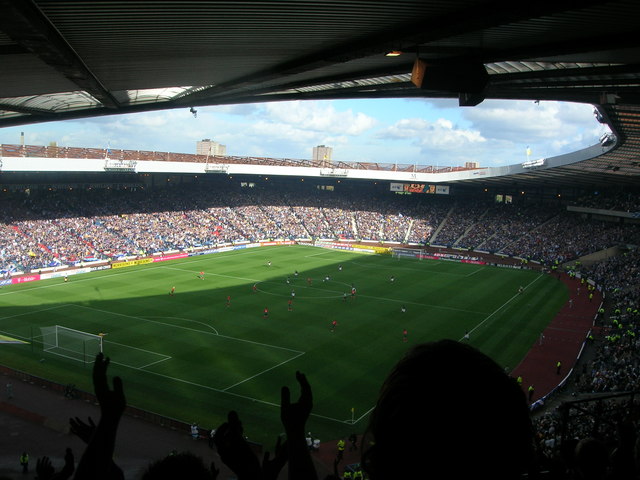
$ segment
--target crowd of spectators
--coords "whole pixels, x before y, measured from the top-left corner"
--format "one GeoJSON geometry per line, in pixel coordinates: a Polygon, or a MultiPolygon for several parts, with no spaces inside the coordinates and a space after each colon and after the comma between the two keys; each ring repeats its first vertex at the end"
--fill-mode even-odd
{"type": "Polygon", "coordinates": [[[83,259],[109,259],[227,243],[248,242],[272,239],[304,239],[357,240],[418,244],[435,244],[482,250],[527,258],[545,263],[566,262],[585,254],[616,245],[640,243],[640,228],[636,225],[591,220],[570,213],[558,206],[500,204],[472,199],[453,199],[443,196],[406,197],[389,194],[372,196],[364,192],[353,193],[281,191],[255,188],[230,188],[224,191],[191,186],[160,189],[96,190],[57,191],[8,199],[0,218],[0,270],[31,271],[60,264],[72,264],[83,259]]]}
{"type": "Polygon", "coordinates": [[[431,240],[441,245],[446,245],[457,246],[458,240],[470,229],[482,224],[483,220],[482,218],[490,204],[483,202],[471,202],[459,201],[454,204],[452,208],[448,213],[446,220],[438,234],[431,240]]]}
{"type": "Polygon", "coordinates": [[[621,212],[640,212],[640,201],[634,193],[626,192],[617,192],[615,193],[605,194],[595,193],[591,195],[586,195],[582,196],[572,203],[573,206],[605,210],[609,210],[621,212]]]}
{"type": "Polygon", "coordinates": [[[491,252],[500,252],[514,242],[523,237],[536,228],[543,225],[548,220],[560,213],[560,208],[536,205],[521,207],[502,203],[493,205],[488,209],[481,222],[477,224],[460,240],[459,244],[469,248],[479,249],[491,252]]]}
{"type": "Polygon", "coordinates": [[[640,224],[625,224],[589,219],[566,212],[562,212],[501,250],[504,254],[525,256],[530,259],[541,261],[548,264],[569,262],[582,256],[614,246],[628,244],[640,245],[640,224]]]}

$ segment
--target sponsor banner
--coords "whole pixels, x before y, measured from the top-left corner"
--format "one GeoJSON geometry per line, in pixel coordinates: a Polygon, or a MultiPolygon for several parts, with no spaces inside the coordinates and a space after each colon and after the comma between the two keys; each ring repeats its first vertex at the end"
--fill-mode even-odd
{"type": "MultiPolygon", "coordinates": [[[[352,251],[354,250],[350,244],[325,244],[327,245],[323,245],[323,247],[328,248],[341,250],[345,250],[352,251]]],[[[361,250],[362,252],[365,250],[361,250]]]]}
{"type": "Polygon", "coordinates": [[[23,283],[40,280],[40,274],[34,274],[30,275],[26,275],[21,277],[13,278],[11,280],[13,285],[14,284],[23,283]]]}
{"type": "Polygon", "coordinates": [[[478,260],[471,260],[463,259],[462,258],[461,263],[473,264],[482,265],[486,265],[486,262],[478,260]]]}
{"type": "Polygon", "coordinates": [[[446,253],[441,253],[437,252],[433,254],[433,255],[443,260],[468,260],[479,261],[480,259],[479,257],[475,257],[473,256],[456,254],[446,253]]]}
{"type": "Polygon", "coordinates": [[[355,253],[371,254],[375,254],[376,252],[375,250],[368,248],[350,248],[349,250],[353,251],[355,253]]]}
{"type": "Polygon", "coordinates": [[[420,183],[404,183],[390,182],[390,191],[393,192],[414,193],[429,194],[444,194],[448,195],[450,192],[450,187],[446,185],[440,185],[420,183]]]}
{"type": "Polygon", "coordinates": [[[106,270],[111,268],[111,265],[106,264],[106,265],[95,266],[93,267],[89,267],[89,271],[97,271],[106,270]]]}
{"type": "MultiPolygon", "coordinates": [[[[212,249],[202,250],[195,252],[189,253],[188,256],[193,256],[211,254],[244,249],[248,248],[252,246],[260,246],[258,245],[250,245],[244,244],[242,245],[228,246],[216,248],[212,249]]],[[[158,261],[160,260],[155,260],[158,261]]]]}
{"type": "Polygon", "coordinates": [[[262,246],[272,246],[287,245],[291,245],[295,244],[295,241],[287,240],[279,240],[275,241],[261,241],[260,244],[262,246]]]}
{"type": "Polygon", "coordinates": [[[502,268],[522,269],[523,269],[523,266],[515,264],[508,264],[496,263],[495,266],[502,268]]]}
{"type": "MultiPolygon", "coordinates": [[[[186,253],[178,253],[176,254],[166,254],[162,256],[153,258],[154,259],[145,259],[149,261],[144,263],[148,263],[156,262],[185,258],[186,258],[190,255],[186,253]]],[[[113,267],[116,268],[114,263],[113,267]]]]}
{"type": "Polygon", "coordinates": [[[13,283],[12,280],[13,279],[2,279],[4,280],[0,280],[0,286],[12,285],[11,284],[13,283]]]}
{"type": "Polygon", "coordinates": [[[323,248],[327,248],[339,250],[351,251],[355,253],[372,254],[377,253],[375,249],[379,249],[388,250],[384,247],[377,247],[362,245],[356,245],[340,243],[330,242],[332,243],[324,242],[319,242],[315,245],[323,248]]]}
{"type": "MultiPolygon", "coordinates": [[[[205,250],[202,250],[194,252],[189,253],[188,256],[196,256],[210,254],[216,253],[220,250],[214,249],[209,249],[205,250]]],[[[161,261],[159,260],[153,260],[156,261],[161,261]]]]}
{"type": "MultiPolygon", "coordinates": [[[[145,259],[134,260],[130,261],[113,263],[111,267],[115,269],[118,268],[122,268],[140,265],[152,263],[154,262],[154,259],[150,258],[143,258],[145,259]]],[[[185,253],[184,256],[188,256],[185,253]]]]}
{"type": "Polygon", "coordinates": [[[42,274],[40,275],[40,279],[43,280],[54,278],[59,278],[67,276],[75,275],[79,274],[88,273],[92,271],[90,268],[79,268],[81,269],[76,269],[59,272],[54,272],[42,274]]]}
{"type": "Polygon", "coordinates": [[[355,250],[360,249],[375,253],[382,254],[386,254],[391,253],[392,249],[389,247],[384,247],[365,245],[354,244],[350,246],[355,250]]]}

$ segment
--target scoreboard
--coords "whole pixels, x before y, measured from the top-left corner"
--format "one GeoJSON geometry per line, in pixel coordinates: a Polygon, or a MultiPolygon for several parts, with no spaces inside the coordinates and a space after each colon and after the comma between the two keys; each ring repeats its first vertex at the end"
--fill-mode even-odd
{"type": "Polygon", "coordinates": [[[449,186],[444,185],[440,185],[417,183],[398,183],[390,182],[390,191],[394,192],[413,193],[436,194],[449,194],[449,186]]]}

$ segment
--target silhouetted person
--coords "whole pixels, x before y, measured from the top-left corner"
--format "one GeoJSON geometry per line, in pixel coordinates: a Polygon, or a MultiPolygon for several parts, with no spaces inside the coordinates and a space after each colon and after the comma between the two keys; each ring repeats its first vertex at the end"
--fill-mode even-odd
{"type": "Polygon", "coordinates": [[[26,474],[28,471],[29,460],[29,456],[27,452],[23,452],[19,459],[21,467],[22,467],[22,473],[26,474]]]}
{"type": "Polygon", "coordinates": [[[612,480],[619,480],[630,478],[637,478],[637,470],[635,456],[635,446],[637,442],[637,435],[633,421],[629,420],[623,420],[617,424],[617,432],[618,434],[617,445],[611,453],[610,458],[610,464],[611,468],[609,478],[612,480]]]}
{"type": "Polygon", "coordinates": [[[142,480],[171,480],[183,478],[191,480],[214,480],[217,476],[219,472],[212,463],[210,467],[206,466],[201,458],[190,452],[182,452],[173,454],[152,463],[141,477],[142,480]]]}
{"type": "Polygon", "coordinates": [[[100,406],[100,419],[96,426],[92,421],[90,426],[81,423],[78,419],[72,420],[72,430],[74,424],[83,431],[81,435],[85,435],[91,430],[90,437],[86,438],[87,446],[77,466],[74,480],[116,480],[125,479],[122,471],[113,461],[115,442],[118,426],[126,407],[126,403],[123,388],[121,377],[113,377],[113,390],[109,387],[107,379],[107,371],[110,359],[104,357],[103,353],[98,353],[93,367],[93,382],[95,394],[100,406]]]}
{"type": "Polygon", "coordinates": [[[371,480],[413,478],[417,472],[421,478],[471,478],[514,479],[530,468],[533,457],[533,433],[526,399],[520,387],[493,360],[469,345],[449,340],[441,341],[415,346],[397,363],[384,382],[363,441],[362,465],[371,480]]]}
{"type": "Polygon", "coordinates": [[[65,452],[64,460],[65,462],[63,467],[60,471],[56,473],[49,457],[45,456],[37,459],[36,468],[36,478],[39,480],[68,480],[73,474],[75,469],[74,456],[71,449],[67,448],[65,452]]]}
{"type": "Polygon", "coordinates": [[[306,442],[305,427],[313,406],[311,388],[304,374],[296,371],[296,379],[299,384],[301,393],[297,402],[292,403],[289,387],[283,386],[281,390],[281,405],[280,412],[281,420],[286,436],[286,442],[281,444],[281,437],[278,437],[273,459],[269,459],[269,452],[266,453],[261,464],[251,449],[244,437],[242,424],[237,413],[231,410],[228,415],[228,421],[222,424],[216,431],[214,439],[220,458],[236,475],[239,480],[251,480],[255,479],[270,480],[276,480],[282,468],[288,462],[288,478],[299,480],[317,480],[317,474],[306,442]]]}
{"type": "Polygon", "coordinates": [[[357,449],[357,442],[358,438],[356,434],[354,433],[352,433],[349,437],[348,439],[350,443],[349,450],[350,451],[358,450],[357,449]]]}
{"type": "Polygon", "coordinates": [[[574,478],[584,480],[605,480],[608,466],[608,454],[607,449],[602,442],[590,437],[579,441],[575,448],[574,455],[575,468],[574,469],[574,478]]]}

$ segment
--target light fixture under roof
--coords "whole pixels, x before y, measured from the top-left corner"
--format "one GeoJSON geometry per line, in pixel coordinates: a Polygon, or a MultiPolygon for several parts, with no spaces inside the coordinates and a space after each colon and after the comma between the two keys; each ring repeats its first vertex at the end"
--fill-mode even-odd
{"type": "Polygon", "coordinates": [[[392,50],[385,53],[385,56],[390,57],[396,57],[401,55],[402,53],[402,51],[396,50],[392,50]]]}

